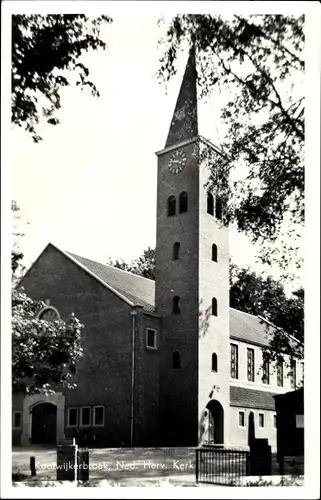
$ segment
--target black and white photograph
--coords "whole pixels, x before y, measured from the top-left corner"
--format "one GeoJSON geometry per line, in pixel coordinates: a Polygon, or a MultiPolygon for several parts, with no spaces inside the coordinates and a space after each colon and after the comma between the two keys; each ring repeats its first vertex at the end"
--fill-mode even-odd
{"type": "Polygon", "coordinates": [[[320,239],[320,40],[321,10],[319,2],[171,2],[143,1],[25,2],[5,1],[2,5],[2,187],[1,220],[1,478],[3,498],[67,498],[122,495],[129,497],[176,496],[229,498],[320,498],[319,305],[320,239]]]}

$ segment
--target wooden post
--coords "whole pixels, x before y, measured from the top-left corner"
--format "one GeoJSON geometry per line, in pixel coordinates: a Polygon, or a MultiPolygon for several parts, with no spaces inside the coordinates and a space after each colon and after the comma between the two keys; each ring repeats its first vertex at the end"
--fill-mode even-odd
{"type": "Polygon", "coordinates": [[[30,459],[30,466],[31,476],[36,476],[35,458],[34,456],[33,456],[31,456],[30,459]]]}

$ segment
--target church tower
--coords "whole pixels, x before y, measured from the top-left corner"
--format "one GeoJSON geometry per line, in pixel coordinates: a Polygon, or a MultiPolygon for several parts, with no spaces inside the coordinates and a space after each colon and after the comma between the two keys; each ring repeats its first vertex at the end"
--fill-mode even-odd
{"type": "Polygon", "coordinates": [[[161,445],[194,446],[207,441],[223,444],[228,434],[229,386],[229,247],[228,228],[221,223],[222,208],[214,194],[208,192],[206,185],[209,177],[209,170],[201,160],[199,155],[206,147],[213,159],[211,167],[215,169],[215,158],[220,154],[219,149],[199,134],[195,51],[191,49],[166,142],[164,149],[158,152],[157,213],[156,268],[156,312],[161,316],[161,327],[159,343],[160,357],[160,425],[162,430],[161,445]]]}

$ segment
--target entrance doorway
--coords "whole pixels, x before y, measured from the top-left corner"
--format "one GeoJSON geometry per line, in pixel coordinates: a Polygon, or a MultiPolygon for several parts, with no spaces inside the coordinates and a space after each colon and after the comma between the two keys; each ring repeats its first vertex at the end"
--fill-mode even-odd
{"type": "Polygon", "coordinates": [[[51,403],[41,403],[34,406],[31,411],[32,417],[31,442],[33,444],[56,444],[57,416],[57,406],[51,403]]]}
{"type": "Polygon", "coordinates": [[[222,406],[219,402],[215,400],[211,400],[206,407],[209,411],[208,442],[214,444],[224,444],[224,411],[222,406]]]}

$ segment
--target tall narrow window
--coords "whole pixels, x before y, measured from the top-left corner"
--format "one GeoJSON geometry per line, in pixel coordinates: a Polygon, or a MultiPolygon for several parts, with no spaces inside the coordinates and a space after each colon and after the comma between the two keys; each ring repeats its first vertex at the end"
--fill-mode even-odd
{"type": "Polygon", "coordinates": [[[222,218],[222,202],[220,197],[218,196],[216,196],[215,203],[215,215],[218,220],[221,220],[222,218]]]}
{"type": "Polygon", "coordinates": [[[235,344],[231,344],[231,363],[230,368],[231,378],[238,379],[238,346],[235,344]]]}
{"type": "Polygon", "coordinates": [[[265,424],[264,413],[259,413],[259,426],[260,428],[264,428],[265,426],[265,424]]]}
{"type": "Polygon", "coordinates": [[[174,243],[173,248],[173,254],[172,259],[175,260],[179,259],[180,248],[180,244],[181,243],[178,242],[174,243]]]}
{"type": "Polygon", "coordinates": [[[280,357],[277,361],[277,386],[282,387],[283,387],[283,359],[281,358],[280,357]]]}
{"type": "Polygon", "coordinates": [[[187,212],[188,206],[188,197],[186,192],[184,191],[185,192],[180,193],[179,198],[179,213],[182,213],[187,212]]]}
{"type": "Polygon", "coordinates": [[[80,426],[83,427],[90,426],[91,424],[91,407],[81,407],[80,410],[80,426]]]}
{"type": "Polygon", "coordinates": [[[176,211],[176,200],[174,196],[170,196],[168,199],[167,204],[167,208],[168,216],[172,216],[175,215],[176,211]]]}
{"type": "Polygon", "coordinates": [[[254,349],[252,348],[247,348],[247,377],[248,381],[254,382],[255,380],[255,366],[254,349]]]}
{"type": "Polygon", "coordinates": [[[93,411],[93,426],[104,426],[105,424],[105,407],[101,405],[97,406],[94,406],[93,411]]]}
{"type": "Polygon", "coordinates": [[[210,193],[208,193],[207,196],[207,213],[211,215],[214,215],[214,198],[212,194],[210,193]]]}
{"type": "Polygon", "coordinates": [[[304,381],[304,362],[301,362],[301,380],[303,384],[304,381]]]}
{"type": "Polygon", "coordinates": [[[217,358],[217,354],[215,353],[213,353],[212,356],[212,371],[217,372],[218,370],[217,358]]]}
{"type": "Polygon", "coordinates": [[[14,411],[13,416],[13,428],[15,429],[19,429],[21,428],[22,418],[22,412],[20,411],[14,411]]]}
{"type": "Polygon", "coordinates": [[[265,384],[269,384],[270,382],[270,364],[268,356],[265,354],[263,354],[263,371],[262,382],[265,384]]]}
{"type": "Polygon", "coordinates": [[[212,246],[212,261],[217,262],[218,257],[217,246],[218,245],[214,244],[212,246]]]}
{"type": "Polygon", "coordinates": [[[291,388],[294,389],[296,389],[296,361],[297,360],[293,359],[291,361],[290,371],[291,369],[290,376],[291,388]]]}
{"type": "Polygon", "coordinates": [[[181,367],[181,362],[180,355],[178,351],[174,351],[172,357],[172,363],[173,369],[180,369],[181,367]]]}
{"type": "Polygon", "coordinates": [[[244,411],[239,411],[239,427],[245,427],[245,415],[244,411]]]}
{"type": "Polygon", "coordinates": [[[157,349],[157,332],[155,329],[147,328],[146,331],[146,347],[149,349],[157,349]]]}
{"type": "Polygon", "coordinates": [[[212,315],[217,316],[217,300],[214,296],[214,298],[212,298],[212,315]]]}
{"type": "Polygon", "coordinates": [[[70,427],[77,427],[78,423],[78,409],[74,407],[72,408],[68,408],[67,413],[67,426],[70,427]]]}
{"type": "Polygon", "coordinates": [[[174,296],[173,299],[172,304],[172,308],[173,314],[179,314],[180,312],[179,301],[180,303],[180,297],[178,296],[174,296]]]}

